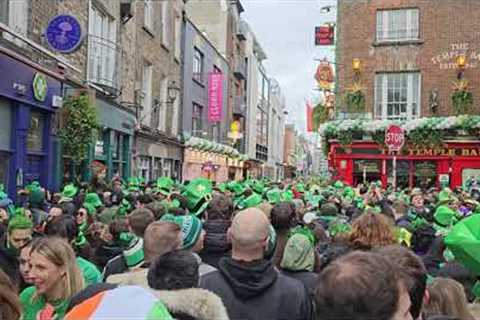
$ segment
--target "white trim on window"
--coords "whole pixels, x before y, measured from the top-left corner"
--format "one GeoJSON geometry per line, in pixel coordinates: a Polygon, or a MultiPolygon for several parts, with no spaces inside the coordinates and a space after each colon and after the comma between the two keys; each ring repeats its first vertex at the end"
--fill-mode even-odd
{"type": "Polygon", "coordinates": [[[149,31],[153,33],[153,14],[154,10],[152,1],[150,0],[144,0],[144,27],[149,31]]]}
{"type": "Polygon", "coordinates": [[[376,37],[378,42],[387,42],[410,41],[419,39],[419,9],[413,8],[411,9],[378,10],[377,13],[376,37]]]}

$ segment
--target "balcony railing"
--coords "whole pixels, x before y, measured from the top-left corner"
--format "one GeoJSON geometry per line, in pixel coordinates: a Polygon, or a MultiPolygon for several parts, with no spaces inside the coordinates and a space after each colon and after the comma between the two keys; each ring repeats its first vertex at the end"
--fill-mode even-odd
{"type": "Polygon", "coordinates": [[[234,101],[234,105],[233,112],[234,114],[243,116],[244,118],[246,115],[246,105],[245,96],[241,95],[243,96],[236,96],[234,101]]]}
{"type": "Polygon", "coordinates": [[[121,91],[121,85],[120,81],[121,77],[121,67],[122,63],[121,58],[121,48],[118,44],[107,39],[90,34],[87,39],[88,43],[88,80],[93,83],[102,87],[106,91],[113,96],[118,96],[121,91]]]}

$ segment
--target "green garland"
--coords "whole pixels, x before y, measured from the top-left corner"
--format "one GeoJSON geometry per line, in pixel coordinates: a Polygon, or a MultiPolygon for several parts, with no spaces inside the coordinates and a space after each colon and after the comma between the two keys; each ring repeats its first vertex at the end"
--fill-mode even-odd
{"type": "Polygon", "coordinates": [[[328,119],[327,109],[323,104],[319,103],[314,107],[313,112],[312,118],[313,130],[315,132],[317,132],[319,127],[322,123],[325,123],[328,119]]]}
{"type": "Polygon", "coordinates": [[[443,132],[434,129],[430,127],[421,127],[423,128],[418,128],[410,132],[407,137],[407,141],[415,147],[423,147],[427,146],[432,147],[438,147],[442,145],[443,137],[443,132]]]}
{"type": "Polygon", "coordinates": [[[372,140],[380,146],[383,147],[387,146],[385,144],[385,131],[376,131],[376,132],[372,134],[372,140]]]}
{"type": "Polygon", "coordinates": [[[352,144],[353,140],[353,133],[350,131],[343,131],[338,133],[338,139],[339,143],[343,146],[348,146],[352,144]]]}

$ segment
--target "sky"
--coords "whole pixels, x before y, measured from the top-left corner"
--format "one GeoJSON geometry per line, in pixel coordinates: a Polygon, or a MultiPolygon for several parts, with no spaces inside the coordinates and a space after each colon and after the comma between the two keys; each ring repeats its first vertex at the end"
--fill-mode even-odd
{"type": "Polygon", "coordinates": [[[241,15],[248,22],[265,52],[268,59],[263,62],[268,75],[277,79],[282,87],[282,91],[285,96],[288,112],[287,123],[294,123],[297,130],[301,133],[305,132],[306,124],[305,99],[314,100],[319,93],[315,90],[316,86],[314,75],[318,62],[314,59],[322,59],[326,56],[329,61],[334,61],[333,47],[316,47],[314,43],[314,31],[316,26],[335,21],[336,9],[332,9],[330,13],[322,13],[320,9],[325,5],[336,5],[336,0],[241,0],[245,12],[241,15]]]}

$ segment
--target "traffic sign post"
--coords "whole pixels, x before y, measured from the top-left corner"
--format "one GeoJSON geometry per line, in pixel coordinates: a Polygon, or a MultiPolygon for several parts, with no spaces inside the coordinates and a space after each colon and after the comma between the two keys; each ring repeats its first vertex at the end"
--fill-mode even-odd
{"type": "Polygon", "coordinates": [[[404,131],[400,126],[396,125],[390,125],[387,129],[385,133],[385,143],[388,147],[389,151],[394,153],[393,162],[393,186],[396,190],[396,160],[397,152],[401,150],[405,142],[405,135],[404,131]]]}

